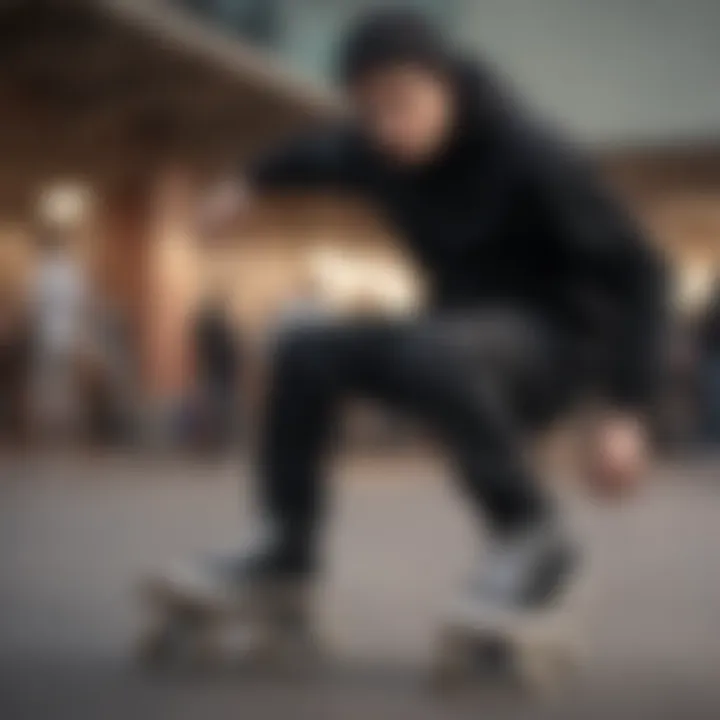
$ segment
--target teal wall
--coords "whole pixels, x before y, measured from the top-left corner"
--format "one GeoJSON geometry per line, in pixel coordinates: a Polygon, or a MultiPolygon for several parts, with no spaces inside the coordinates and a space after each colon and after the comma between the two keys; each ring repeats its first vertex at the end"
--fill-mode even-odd
{"type": "Polygon", "coordinates": [[[720,0],[460,0],[463,20],[459,28],[467,43],[479,47],[496,60],[528,97],[590,139],[657,141],[703,138],[720,140],[720,0]]]}
{"type": "MultiPolygon", "coordinates": [[[[564,122],[581,137],[596,141],[658,141],[720,139],[720,0],[404,0],[403,5],[413,4],[428,9],[470,48],[478,49],[498,64],[530,103],[564,122]]],[[[295,71],[328,82],[336,43],[348,21],[362,8],[388,4],[373,0],[176,0],[209,5],[235,12],[243,5],[277,6],[273,46],[295,71]]]]}

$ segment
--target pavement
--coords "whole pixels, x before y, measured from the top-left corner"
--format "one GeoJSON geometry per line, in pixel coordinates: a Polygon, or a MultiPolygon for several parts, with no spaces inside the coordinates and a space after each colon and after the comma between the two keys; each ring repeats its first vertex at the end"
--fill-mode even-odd
{"type": "Polygon", "coordinates": [[[132,647],[143,619],[133,588],[143,572],[173,560],[236,544],[253,527],[252,494],[243,462],[84,457],[0,460],[0,719],[5,720],[143,720],[147,718],[280,718],[343,719],[551,718],[720,719],[720,463],[671,466],[658,473],[641,498],[618,509],[602,507],[572,493],[568,501],[574,523],[585,540],[596,586],[589,632],[592,640],[587,665],[577,683],[548,703],[481,687],[448,700],[432,696],[424,683],[436,622],[437,611],[470,564],[479,546],[468,514],[442,466],[429,458],[349,458],[335,469],[333,487],[333,519],[328,529],[327,570],[321,586],[320,622],[332,650],[332,665],[302,680],[274,678],[240,671],[151,675],[133,664],[132,647]]]}

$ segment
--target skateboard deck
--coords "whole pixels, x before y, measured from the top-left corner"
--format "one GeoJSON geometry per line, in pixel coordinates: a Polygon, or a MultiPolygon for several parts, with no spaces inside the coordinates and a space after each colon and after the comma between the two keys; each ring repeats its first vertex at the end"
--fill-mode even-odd
{"type": "Polygon", "coordinates": [[[238,597],[211,598],[194,596],[179,591],[160,577],[149,577],[140,586],[140,598],[147,620],[139,636],[136,651],[138,660],[147,667],[161,668],[179,665],[214,666],[237,660],[259,665],[284,663],[302,652],[306,654],[311,649],[312,637],[305,613],[306,601],[304,593],[289,592],[287,587],[269,587],[238,597]]]}
{"type": "Polygon", "coordinates": [[[506,679],[517,687],[538,694],[550,693],[575,676],[582,669],[586,656],[585,633],[591,588],[586,576],[575,580],[570,590],[547,606],[531,609],[515,609],[489,605],[483,606],[472,600],[460,600],[448,608],[441,623],[431,670],[431,679],[435,688],[441,691],[460,688],[481,679],[506,679]]]}
{"type": "Polygon", "coordinates": [[[478,680],[505,679],[517,687],[534,693],[545,694],[554,690],[563,682],[571,678],[582,664],[583,654],[577,628],[572,625],[562,609],[539,611],[524,616],[491,612],[470,617],[456,616],[442,625],[436,649],[431,676],[434,687],[440,691],[448,691],[469,685],[478,680]]]}

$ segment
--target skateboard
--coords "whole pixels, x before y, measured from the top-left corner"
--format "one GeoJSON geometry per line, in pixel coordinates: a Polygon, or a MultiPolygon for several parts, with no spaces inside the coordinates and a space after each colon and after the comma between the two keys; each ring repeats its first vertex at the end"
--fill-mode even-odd
{"type": "Polygon", "coordinates": [[[307,621],[308,593],[285,585],[259,588],[240,597],[210,599],[183,593],[159,577],[150,577],[140,585],[140,599],[149,618],[139,637],[136,650],[137,658],[144,667],[159,669],[176,666],[213,667],[237,660],[256,666],[277,667],[291,665],[294,660],[306,660],[315,647],[315,639],[307,621]]]}
{"type": "Polygon", "coordinates": [[[490,604],[483,605],[467,597],[455,601],[443,614],[431,668],[431,680],[434,689],[442,692],[467,687],[477,680],[508,680],[512,687],[536,695],[549,695],[560,689],[562,685],[576,678],[584,666],[587,658],[586,632],[595,591],[595,574],[586,569],[576,576],[564,592],[545,605],[529,609],[511,608],[490,604]]]}
{"type": "Polygon", "coordinates": [[[476,609],[468,613],[457,612],[442,624],[431,671],[431,679],[434,689],[440,692],[449,692],[468,686],[479,680],[493,680],[503,679],[510,682],[511,686],[536,695],[546,695],[556,690],[579,671],[583,663],[584,655],[578,627],[573,623],[566,607],[520,612],[488,609],[480,612],[476,609]]]}

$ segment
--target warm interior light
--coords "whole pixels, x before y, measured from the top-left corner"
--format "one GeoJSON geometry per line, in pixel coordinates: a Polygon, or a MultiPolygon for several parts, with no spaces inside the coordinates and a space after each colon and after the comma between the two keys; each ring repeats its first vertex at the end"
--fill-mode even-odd
{"type": "Polygon", "coordinates": [[[49,187],[41,193],[38,203],[38,213],[42,220],[54,225],[67,226],[73,226],[82,222],[87,215],[91,202],[91,194],[88,188],[78,183],[60,183],[49,187]]]}

